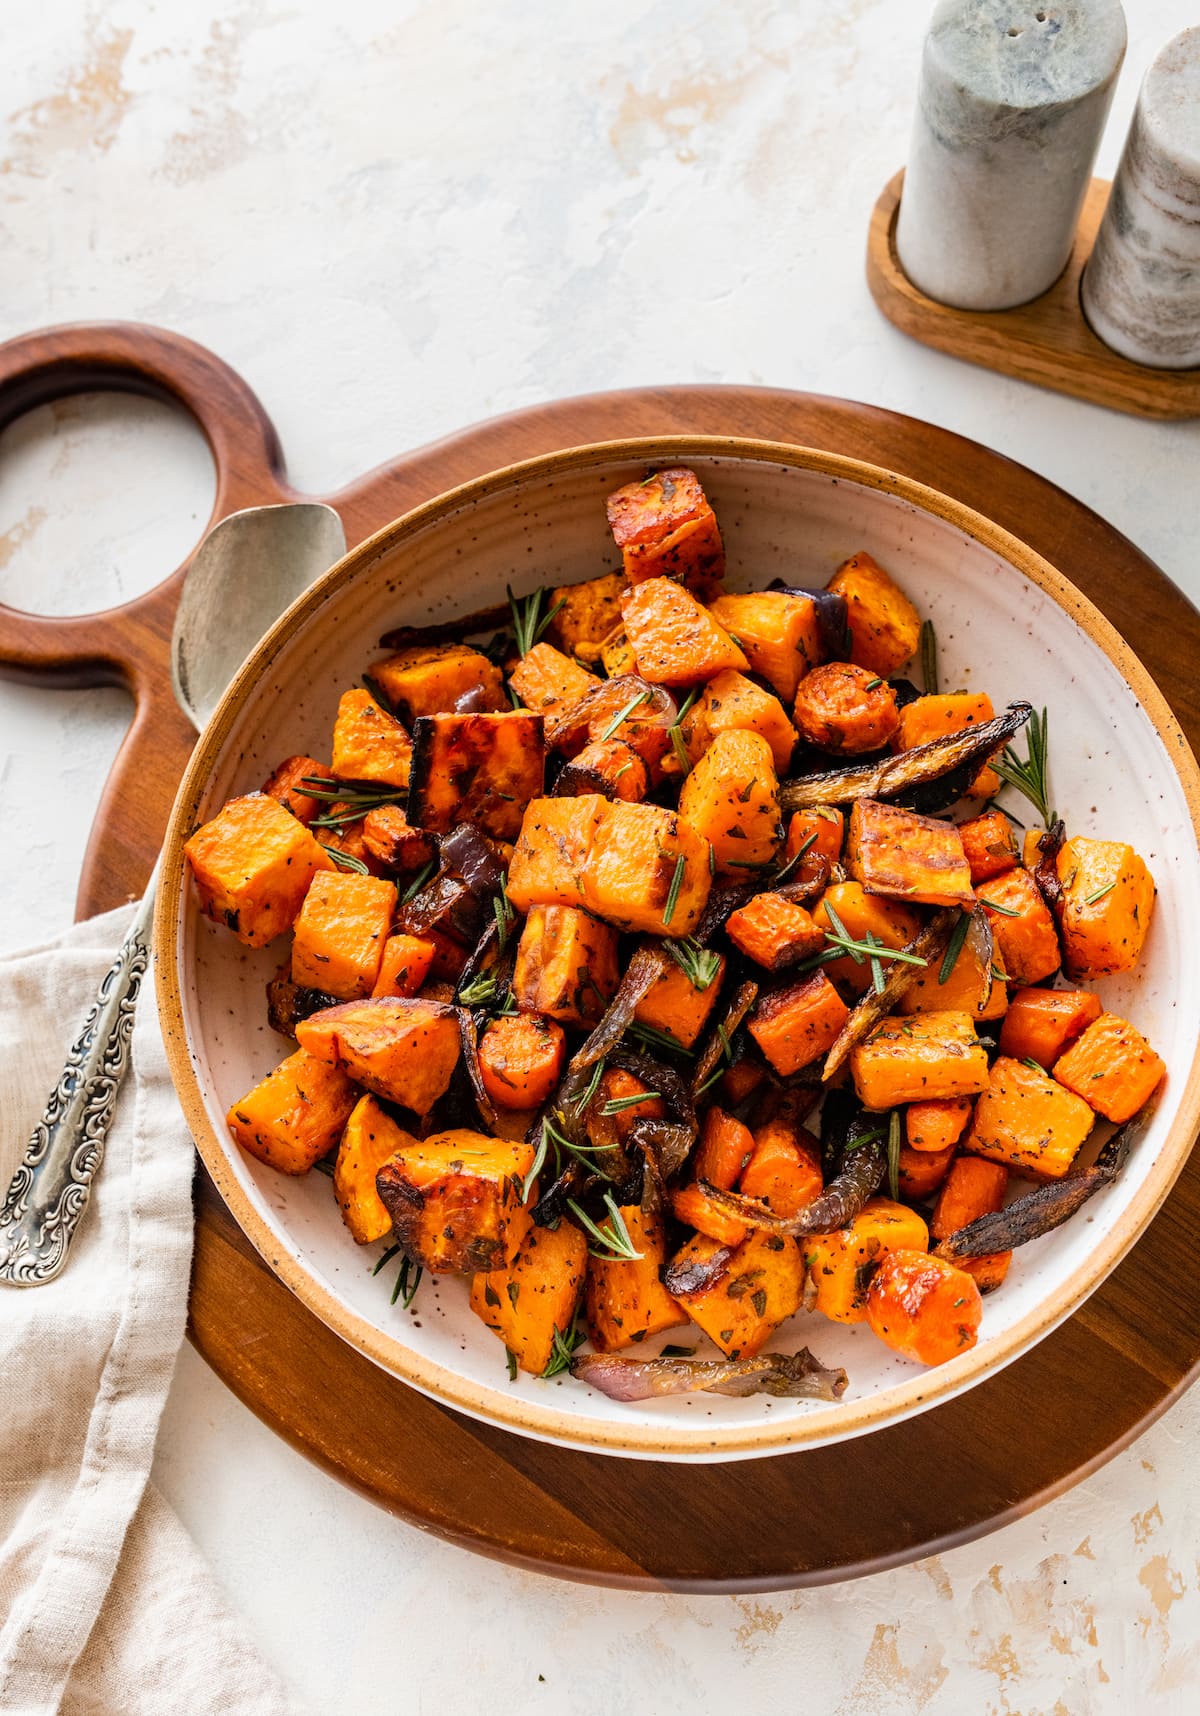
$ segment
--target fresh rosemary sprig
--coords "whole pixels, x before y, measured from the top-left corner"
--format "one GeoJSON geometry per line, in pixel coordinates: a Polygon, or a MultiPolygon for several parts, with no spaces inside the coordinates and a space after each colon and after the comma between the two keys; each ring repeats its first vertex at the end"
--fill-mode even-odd
{"type": "Polygon", "coordinates": [[[574,1100],[572,1105],[577,1113],[583,1113],[590,1104],[595,1095],[606,1066],[606,1057],[602,1056],[596,1063],[593,1069],[592,1074],[587,1084],[581,1092],[574,1100]]]}
{"type": "Polygon", "coordinates": [[[329,857],[340,867],[365,876],[370,874],[368,867],[365,862],[356,856],[337,847],[331,845],[324,848],[329,857]]]}
{"type": "Polygon", "coordinates": [[[700,687],[694,687],[687,695],[668,731],[670,740],[676,756],[685,774],[690,771],[691,766],[681,729],[682,722],[695,703],[699,695],[700,687]]]}
{"type": "Polygon", "coordinates": [[[664,928],[669,925],[673,917],[677,903],[686,862],[684,854],[680,853],[677,858],[664,910],[663,919],[664,928]]]}
{"type": "Polygon", "coordinates": [[[970,924],[970,913],[963,912],[960,916],[951,933],[939,972],[938,983],[943,986],[949,979],[964,945],[970,924]]]}
{"type": "Polygon", "coordinates": [[[437,860],[430,860],[417,874],[400,897],[400,904],[405,905],[412,901],[434,875],[437,869],[437,860]]]}
{"type": "MultiPolygon", "coordinates": [[[[402,1258],[401,1266],[391,1296],[390,1304],[395,1305],[398,1299],[403,1299],[403,1308],[408,1309],[414,1298],[423,1274],[423,1267],[418,1264],[414,1265],[412,1260],[406,1253],[402,1258]],[[415,1274],[411,1273],[415,1267],[415,1274]]],[[[372,1270],[372,1277],[377,1276],[381,1271],[402,1249],[398,1244],[393,1244],[381,1256],[372,1270]]]]}
{"type": "Polygon", "coordinates": [[[643,1103],[661,1099],[661,1092],[646,1089],[647,1091],[610,1099],[600,1108],[600,1114],[605,1117],[610,1117],[643,1103]]]}
{"type": "Polygon", "coordinates": [[[927,619],[921,624],[920,639],[920,656],[925,693],[929,695],[936,695],[938,691],[938,669],[936,632],[932,622],[927,619]]]}
{"type": "Polygon", "coordinates": [[[506,587],[512,620],[512,626],[519,654],[523,657],[534,647],[565,603],[565,598],[559,600],[543,618],[541,611],[546,595],[545,588],[540,588],[526,597],[518,599],[514,595],[510,587],[506,587]]]}
{"type": "Polygon", "coordinates": [[[600,735],[600,742],[609,740],[631,713],[650,697],[650,692],[646,690],[635,695],[612,719],[600,735]]]}
{"type": "Polygon", "coordinates": [[[611,1194],[606,1192],[603,1199],[610,1213],[602,1224],[596,1225],[575,1200],[567,1199],[568,1206],[593,1243],[588,1248],[591,1255],[612,1261],[640,1261],[643,1255],[634,1246],[621,1213],[611,1194]]]}
{"type": "Polygon", "coordinates": [[[510,928],[514,922],[515,914],[507,895],[507,875],[501,878],[499,893],[493,898],[493,911],[497,928],[497,952],[502,955],[505,949],[510,928]]]}
{"type": "Polygon", "coordinates": [[[469,1007],[486,1005],[496,998],[499,986],[495,974],[488,972],[477,973],[458,993],[458,1002],[469,1007]]]}
{"type": "Polygon", "coordinates": [[[899,1162],[901,1146],[901,1115],[899,1109],[893,1109],[889,1117],[888,1130],[888,1144],[887,1148],[889,1193],[893,1202],[899,1201],[899,1162]]]}
{"type": "MultiPolygon", "coordinates": [[[[868,932],[868,939],[861,941],[855,940],[844,933],[839,934],[827,929],[824,934],[831,947],[839,949],[856,958],[856,963],[862,964],[865,959],[894,961],[924,968],[928,963],[923,957],[911,954],[903,950],[891,949],[882,945],[874,935],[868,932]]],[[[827,899],[825,908],[829,910],[827,899]]]]}
{"type": "Polygon", "coordinates": [[[628,1033],[648,1046],[662,1050],[669,1050],[689,1058],[694,1058],[694,1050],[688,1048],[669,1033],[635,1020],[628,1028],[628,1033]]]}
{"type": "Polygon", "coordinates": [[[542,1374],[543,1379],[549,1379],[567,1370],[576,1349],[584,1339],[584,1332],[579,1328],[577,1317],[572,1320],[569,1328],[565,1333],[556,1326],[553,1332],[551,1356],[542,1374]]]}
{"type": "Polygon", "coordinates": [[[706,991],[717,977],[721,964],[720,954],[702,947],[691,936],[677,941],[664,942],[665,951],[685,973],[694,988],[700,992],[706,991]]]}
{"type": "Polygon", "coordinates": [[[876,994],[883,994],[885,987],[885,981],[880,954],[883,950],[883,946],[873,932],[867,931],[864,940],[871,949],[870,960],[873,988],[876,994]]]}
{"type": "Polygon", "coordinates": [[[993,759],[991,766],[1005,784],[1014,788],[1032,804],[1048,828],[1057,819],[1050,805],[1048,786],[1048,735],[1047,712],[1044,707],[1039,717],[1035,711],[1030,717],[1027,727],[1027,758],[1019,759],[1011,746],[1007,746],[1000,757],[993,759]]]}
{"type": "Polygon", "coordinates": [[[853,1150],[882,1139],[888,1136],[888,1127],[882,1126],[862,1132],[848,1140],[844,1147],[845,1152],[853,1150]]]}
{"type": "Polygon", "coordinates": [[[983,903],[988,910],[1009,918],[1018,918],[1022,915],[1018,910],[1003,905],[984,896],[983,903]]]}
{"type": "MultiPolygon", "coordinates": [[[[847,943],[851,940],[843,922],[829,899],[827,897],[823,903],[827,915],[835,933],[847,943]]],[[[850,952],[856,964],[863,965],[866,950],[856,946],[846,948],[850,952]]],[[[827,938],[832,939],[830,932],[826,932],[827,938]]]]}

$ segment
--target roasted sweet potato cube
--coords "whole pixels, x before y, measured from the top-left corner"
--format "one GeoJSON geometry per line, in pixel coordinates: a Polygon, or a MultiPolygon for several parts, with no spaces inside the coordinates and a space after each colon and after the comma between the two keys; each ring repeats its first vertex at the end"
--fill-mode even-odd
{"type": "Polygon", "coordinates": [[[650,772],[642,756],[624,740],[613,738],[591,742],[560,770],[553,791],[556,797],[598,793],[607,798],[641,803],[650,787],[650,772]]]}
{"type": "Polygon", "coordinates": [[[411,722],[419,717],[457,710],[461,700],[470,697],[473,710],[501,710],[509,706],[500,669],[479,651],[461,643],[410,646],[372,665],[368,678],[379,689],[399,716],[411,722]]]}
{"type": "Polygon", "coordinates": [[[704,595],[720,584],[724,571],[724,552],[716,517],[693,470],[677,466],[620,488],[609,496],[605,507],[615,543],[622,551],[625,575],[633,585],[655,578],[675,579],[704,595]]]}
{"type": "Polygon", "coordinates": [[[852,756],[874,751],[886,745],[897,731],[900,718],[895,689],[884,679],[855,663],[831,662],[815,667],[801,681],[794,700],[793,717],[800,736],[821,749],[852,756]]]}
{"type": "Polygon", "coordinates": [[[827,589],[846,598],[852,641],[850,660],[884,677],[893,675],[917,652],[920,636],[920,615],[906,595],[883,568],[868,554],[862,551],[843,563],[830,581],[827,589]]]}
{"type": "Polygon", "coordinates": [[[739,1192],[767,1204],[778,1215],[794,1216],[820,1196],[824,1185],[819,1146],[810,1134],[781,1116],[764,1124],[756,1130],[754,1153],[740,1177],[739,1192]]]}
{"type": "Polygon", "coordinates": [[[767,892],[755,896],[743,906],[730,915],[726,923],[726,932],[735,947],[756,963],[768,970],[780,969],[822,951],[826,946],[824,929],[815,923],[808,911],[780,894],[767,892]]]}
{"type": "Polygon", "coordinates": [[[627,637],[623,621],[603,641],[600,652],[600,662],[608,679],[635,675],[637,670],[636,657],[627,637]]]}
{"type": "Polygon", "coordinates": [[[906,1134],[909,1147],[917,1151],[936,1153],[953,1147],[961,1137],[972,1115],[973,1103],[967,1098],[932,1099],[911,1103],[906,1110],[906,1134]]]}
{"type": "MultiPolygon", "coordinates": [[[[622,929],[683,938],[693,932],[706,905],[711,885],[708,845],[680,814],[655,805],[599,802],[604,807],[583,872],[583,905],[594,914],[622,929]]],[[[585,798],[554,802],[583,805],[585,798]]],[[[510,867],[509,898],[518,903],[512,889],[510,867]]]]}
{"type": "Polygon", "coordinates": [[[545,610],[553,615],[547,630],[548,640],[569,656],[575,656],[584,661],[597,661],[604,642],[621,621],[620,602],[626,587],[626,578],[618,573],[610,573],[575,584],[556,587],[550,593],[545,610]]]}
{"type": "Polygon", "coordinates": [[[508,1227],[522,1209],[522,1183],[534,1161],[534,1147],[522,1141],[510,1142],[465,1129],[451,1129],[405,1145],[380,1166],[375,1179],[379,1196],[391,1216],[398,1241],[409,1256],[433,1273],[466,1272],[489,1269],[503,1258],[508,1227]]]}
{"type": "Polygon", "coordinates": [[[385,944],[378,974],[372,992],[373,997],[392,996],[414,996],[419,992],[428,975],[437,952],[435,942],[400,932],[390,936],[385,944]]]}
{"type": "Polygon", "coordinates": [[[409,785],[412,745],[405,728],[364,689],[352,689],[340,697],[333,735],[332,762],[335,775],[342,780],[380,783],[403,789],[409,785]]]}
{"type": "Polygon", "coordinates": [[[1101,1015],[1102,1007],[1098,997],[1087,991],[1027,987],[1017,991],[1011,998],[999,1039],[1000,1052],[1017,1060],[1035,1060],[1048,1072],[1069,1044],[1101,1015]]]}
{"type": "Polygon", "coordinates": [[[354,1107],[357,1093],[345,1072],[301,1049],[280,1063],[261,1083],[228,1110],[226,1120],[237,1143],[260,1161],[290,1176],[304,1174],[335,1145],[354,1107]]]}
{"type": "Polygon", "coordinates": [[[627,636],[638,663],[638,674],[649,683],[686,687],[707,680],[727,669],[746,670],[747,657],[711,613],[684,588],[669,578],[656,577],[637,585],[622,603],[622,615],[627,636]]]}
{"type": "Polygon", "coordinates": [[[988,1087],[988,1064],[984,1047],[979,1043],[970,1015],[955,1011],[933,1011],[902,1018],[887,1018],[851,1052],[851,1069],[859,1097],[866,1109],[886,1110],[904,1103],[975,1095],[988,1087]]]}
{"type": "Polygon", "coordinates": [[[565,1338],[569,1334],[584,1285],[588,1262],[587,1244],[581,1230],[567,1219],[554,1230],[531,1225],[511,1263],[476,1274],[471,1284],[470,1305],[478,1317],[498,1335],[523,1371],[540,1376],[547,1368],[553,1355],[556,1332],[565,1338]]]}
{"type": "Polygon", "coordinates": [[[419,1141],[400,1127],[379,1105],[374,1097],[365,1094],[357,1102],[346,1124],[338,1150],[333,1177],[334,1191],[346,1225],[357,1243],[366,1244],[379,1240],[392,1230],[392,1218],[378,1193],[375,1176],[384,1163],[399,1151],[416,1146],[419,1141]]]}
{"type": "Polygon", "coordinates": [[[1091,1108],[1115,1123],[1131,1119],[1152,1095],[1166,1073],[1165,1063],[1131,1023],[1111,1013],[1104,1013],[1084,1030],[1076,1042],[1054,1063],[1054,1080],[1084,1099],[1091,1108]]]}
{"type": "Polygon", "coordinates": [[[579,906],[582,902],[584,871],[589,861],[596,834],[608,810],[607,801],[599,794],[584,794],[563,798],[537,798],[527,806],[508,871],[507,894],[516,910],[523,913],[535,905],[579,906]]]}
{"type": "Polygon", "coordinates": [[[787,707],[791,707],[800,679],[823,660],[820,627],[816,605],[811,597],[781,592],[768,591],[722,596],[710,604],[710,612],[729,635],[735,638],[747,657],[752,671],[768,681],[787,707]]]}
{"type": "Polygon", "coordinates": [[[319,1059],[340,1065],[363,1087],[422,1116],[447,1089],[461,1049],[457,1008],[425,1000],[398,996],[348,1002],[315,1014],[297,1024],[297,1041],[319,1059]]]}
{"type": "Polygon", "coordinates": [[[972,885],[976,886],[1017,866],[1020,862],[1014,826],[1001,810],[991,810],[958,826],[970,870],[972,885]]]}
{"type": "Polygon", "coordinates": [[[279,802],[306,826],[317,813],[323,803],[305,790],[303,783],[307,780],[333,781],[333,772],[329,767],[308,756],[300,754],[291,756],[282,762],[263,785],[263,793],[279,802]]]}
{"type": "MultiPolygon", "coordinates": [[[[749,1357],[759,1352],[776,1328],[796,1312],[801,1302],[804,1273],[800,1252],[794,1239],[755,1231],[738,1247],[719,1280],[712,1287],[679,1298],[689,1317],[731,1358],[749,1357]]],[[[706,1259],[717,1247],[717,1242],[698,1236],[677,1253],[675,1262],[706,1259]]]]}
{"type": "MultiPolygon", "coordinates": [[[[995,713],[991,699],[986,693],[958,692],[918,697],[901,711],[895,745],[896,751],[903,751],[992,720],[995,713]]],[[[990,766],[986,765],[978,771],[965,796],[988,799],[1000,790],[1000,778],[990,766]]]]}
{"type": "Polygon", "coordinates": [[[246,945],[259,948],[293,926],[314,875],[335,866],[313,834],[275,799],[259,793],[231,799],[216,816],[193,834],[183,849],[191,867],[201,910],[211,918],[226,925],[246,945]]]}
{"type": "Polygon", "coordinates": [[[1088,1104],[1045,1073],[1001,1055],[992,1064],[988,1086],[977,1102],[971,1128],[963,1142],[966,1151],[1003,1164],[1019,1175],[1040,1180],[1060,1179],[1067,1173],[1093,1125],[1094,1115],[1088,1104]]]}
{"type": "Polygon", "coordinates": [[[1058,968],[1062,956],[1053,919],[1039,888],[1027,870],[1019,868],[1007,871],[979,885],[976,895],[987,911],[995,943],[996,962],[1011,984],[1021,986],[1036,984],[1058,968]]]}
{"type": "Polygon", "coordinates": [[[389,872],[414,872],[420,870],[437,857],[437,846],[432,834],[410,824],[404,811],[398,804],[372,807],[361,821],[361,837],[365,852],[389,872]]]}
{"type": "Polygon", "coordinates": [[[941,1186],[956,1155],[956,1147],[950,1146],[940,1151],[919,1151],[903,1144],[898,1152],[897,1183],[900,1195],[911,1202],[924,1202],[941,1186]]]}
{"type": "Polygon", "coordinates": [[[725,970],[725,958],[720,955],[715,979],[706,987],[698,990],[685,970],[672,961],[635,1007],[635,1020],[670,1036],[686,1048],[693,1047],[707,1023],[720,992],[725,970]]]}
{"type": "Polygon", "coordinates": [[[974,902],[969,869],[957,827],[880,801],[860,800],[855,803],[850,816],[844,863],[849,874],[861,883],[868,893],[937,906],[970,905],[974,902]]]}
{"type": "Polygon", "coordinates": [[[897,1249],[928,1250],[928,1230],[923,1219],[913,1210],[884,1198],[870,1199],[849,1227],[806,1238],[801,1242],[803,1264],[815,1293],[815,1308],[830,1319],[847,1325],[867,1321],[867,1288],[884,1255],[897,1249]]]}
{"type": "Polygon", "coordinates": [[[547,725],[559,719],[602,683],[600,679],[551,644],[539,642],[518,663],[510,675],[510,684],[527,709],[544,717],[547,725]]]}
{"type": "Polygon", "coordinates": [[[719,734],[684,781],[679,800],[679,812],[700,837],[712,846],[717,873],[745,880],[751,871],[768,866],[775,856],[783,835],[780,817],[779,784],[769,743],[757,732],[730,730],[719,734]]]}
{"type": "Polygon", "coordinates": [[[1057,871],[1062,887],[1062,918],[1064,966],[1071,978],[1086,980],[1130,970],[1137,962],[1149,927],[1155,899],[1155,882],[1141,857],[1126,843],[1075,837],[1065,843],[1057,859],[1057,871]]]}
{"type": "Polygon", "coordinates": [[[682,720],[681,730],[690,761],[696,763],[718,733],[734,730],[756,732],[769,743],[777,775],[787,773],[797,740],[797,733],[780,700],[741,673],[727,669],[711,680],[682,720]]]}
{"type": "Polygon", "coordinates": [[[824,972],[818,971],[803,980],[761,998],[750,1017],[748,1029],[774,1070],[785,1077],[820,1059],[835,1041],[846,1021],[849,1010],[824,972]]]}
{"type": "Polygon", "coordinates": [[[544,730],[542,716],[512,710],[502,713],[442,714],[415,720],[407,819],[424,830],[445,833],[468,821],[497,839],[516,839],[527,805],[542,793],[544,773],[544,730]]]}
{"type": "Polygon", "coordinates": [[[619,982],[617,958],[618,936],[613,928],[580,909],[567,906],[533,906],[529,911],[518,944],[512,987],[518,1008],[575,1026],[591,1028],[600,1019],[619,982]]]}
{"type": "Polygon", "coordinates": [[[587,1266],[586,1305],[589,1336],[596,1351],[607,1352],[638,1344],[654,1333],[689,1322],[687,1314],[661,1283],[660,1274],[666,1260],[664,1237],[660,1225],[647,1219],[639,1205],[621,1207],[621,1214],[634,1249],[641,1254],[637,1262],[589,1256],[587,1266]]]}
{"type": "MultiPolygon", "coordinates": [[[[839,932],[843,929],[851,940],[865,941],[872,937],[884,947],[900,950],[912,940],[921,927],[920,913],[899,902],[867,894],[859,882],[834,883],[827,889],[811,912],[814,922],[824,930],[839,932]]],[[[862,994],[872,984],[872,968],[865,956],[857,962],[851,953],[823,968],[836,983],[862,994]]]]}
{"type": "Polygon", "coordinates": [[[346,1000],[372,995],[396,906],[396,890],[391,882],[351,872],[320,873],[313,878],[296,922],[290,973],[294,981],[346,1000]]]}

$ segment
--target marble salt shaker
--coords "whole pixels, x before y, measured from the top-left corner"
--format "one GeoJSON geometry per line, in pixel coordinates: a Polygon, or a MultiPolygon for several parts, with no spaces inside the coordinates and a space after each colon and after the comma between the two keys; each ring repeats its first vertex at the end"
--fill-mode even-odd
{"type": "Polygon", "coordinates": [[[968,310],[999,310],[1025,303],[1050,288],[1069,260],[1078,218],[1125,49],[1127,26],[1118,0],[939,0],[924,45],[917,115],[903,189],[896,237],[899,260],[910,280],[929,297],[968,310]]]}
{"type": "Polygon", "coordinates": [[[1145,79],[1107,209],[1082,281],[1082,302],[1087,319],[1100,338],[1122,356],[1149,366],[1171,368],[1200,367],[1200,27],[1191,27],[1174,38],[1156,58],[1145,79]]]}

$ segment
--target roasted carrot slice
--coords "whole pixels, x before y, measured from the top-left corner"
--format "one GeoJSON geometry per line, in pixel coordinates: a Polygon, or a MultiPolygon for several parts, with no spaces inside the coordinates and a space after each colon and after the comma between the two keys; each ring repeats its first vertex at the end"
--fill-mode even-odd
{"type": "Polygon", "coordinates": [[[486,1026],[479,1039],[479,1063],[484,1086],[496,1108],[522,1110],[538,1107],[549,1100],[560,1078],[565,1058],[565,1039],[562,1029],[553,1019],[527,1014],[496,1017],[486,1026]]]}
{"type": "Polygon", "coordinates": [[[803,1260],[814,1295],[814,1308],[834,1321],[853,1325],[867,1320],[867,1288],[882,1260],[892,1251],[902,1249],[923,1252],[929,1240],[925,1222],[915,1211],[887,1199],[871,1198],[847,1227],[801,1240],[803,1260]]]}
{"type": "Polygon", "coordinates": [[[815,668],[801,680],[794,700],[793,716],[800,735],[819,748],[850,756],[880,749],[895,735],[900,718],[895,690],[886,681],[869,669],[843,662],[833,662],[815,668]]]}

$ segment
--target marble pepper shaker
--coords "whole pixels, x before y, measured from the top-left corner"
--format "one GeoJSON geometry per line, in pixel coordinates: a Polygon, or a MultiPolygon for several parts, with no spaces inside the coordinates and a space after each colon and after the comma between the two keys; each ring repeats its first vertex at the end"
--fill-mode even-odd
{"type": "Polygon", "coordinates": [[[1167,368],[1200,367],[1200,27],[1189,28],[1173,39],[1156,58],[1145,79],[1111,196],[1082,284],[1083,308],[1094,331],[1120,355],[1146,365],[1167,368]]]}
{"type": "Polygon", "coordinates": [[[999,310],[1025,303],[1048,289],[1066,265],[1126,42],[1125,18],[1118,0],[939,0],[925,41],[916,120],[896,231],[899,260],[910,280],[929,297],[966,310],[999,310]]]}

